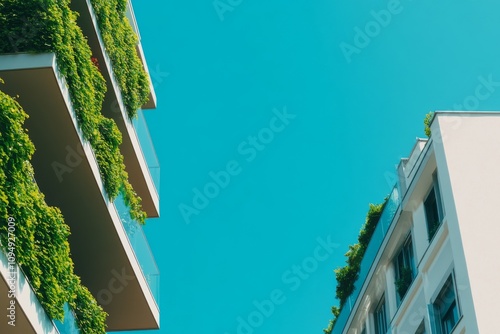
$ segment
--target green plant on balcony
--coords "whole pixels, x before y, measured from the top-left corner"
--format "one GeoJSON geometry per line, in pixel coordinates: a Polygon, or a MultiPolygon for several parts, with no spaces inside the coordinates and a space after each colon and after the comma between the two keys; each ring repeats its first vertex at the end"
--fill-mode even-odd
{"type": "Polygon", "coordinates": [[[424,121],[424,131],[427,137],[430,137],[431,135],[431,133],[430,124],[433,118],[434,114],[434,112],[430,112],[425,116],[424,121]]]}
{"type": "Polygon", "coordinates": [[[336,293],[336,297],[339,301],[340,307],[332,306],[332,313],[334,317],[330,322],[327,328],[323,330],[325,334],[330,334],[345,303],[354,290],[356,281],[359,275],[361,262],[378,223],[388,198],[386,198],[383,203],[377,205],[371,204],[369,206],[369,210],[366,217],[365,223],[360,231],[358,238],[358,244],[350,245],[348,251],[345,255],[347,258],[347,265],[343,267],[334,270],[337,282],[336,293]]]}
{"type": "Polygon", "coordinates": [[[331,311],[334,317],[334,318],[330,320],[328,325],[327,328],[323,329],[324,334],[330,334],[332,331],[334,327],[338,317],[340,314],[340,308],[336,306],[332,306],[331,311]]]}
{"type": "Polygon", "coordinates": [[[52,319],[62,320],[64,316],[63,306],[67,301],[75,312],[77,323],[82,333],[105,333],[105,323],[107,315],[87,289],[81,283],[79,277],[74,274],[68,239],[70,232],[59,209],[46,204],[43,195],[34,181],[34,172],[30,162],[35,148],[22,125],[28,116],[14,99],[0,91],[0,239],[3,247],[7,247],[9,240],[17,263],[25,274],[43,308],[52,319]],[[8,221],[15,223],[9,232],[8,221]]]}
{"type": "MultiPolygon", "coordinates": [[[[70,0],[3,0],[0,5],[0,53],[10,53],[25,52],[34,53],[55,52],[59,69],[67,81],[73,107],[80,128],[85,139],[89,141],[94,151],[107,195],[112,200],[121,192],[129,208],[131,217],[144,224],[146,214],[142,209],[141,200],[128,181],[128,175],[125,170],[124,159],[119,147],[122,141],[121,134],[115,122],[103,116],[101,112],[106,87],[104,79],[98,69],[92,62],[92,54],[86,39],[76,22],[76,15],[69,7],[70,0]]],[[[129,95],[128,101],[137,101],[129,105],[141,104],[144,93],[141,89],[128,89],[129,95]]],[[[130,67],[131,75],[137,71],[137,65],[130,67]]],[[[131,51],[127,51],[121,56],[128,57],[131,51]]],[[[143,82],[137,78],[129,80],[143,82]]],[[[124,32],[123,39],[129,37],[124,32]]],[[[120,44],[110,49],[119,48],[120,44]]],[[[127,60],[122,61],[128,64],[127,60]]],[[[116,7],[121,10],[120,6],[116,7]]]]}
{"type": "Polygon", "coordinates": [[[395,286],[400,298],[402,299],[406,293],[413,280],[413,276],[412,269],[409,267],[404,267],[400,269],[399,278],[395,280],[395,286]]]}
{"type": "Polygon", "coordinates": [[[113,64],[113,72],[118,82],[122,94],[129,118],[133,118],[137,115],[137,111],[141,106],[147,102],[149,91],[149,80],[136,50],[138,39],[131,27],[125,15],[126,11],[127,0],[91,0],[106,50],[113,64]]]}

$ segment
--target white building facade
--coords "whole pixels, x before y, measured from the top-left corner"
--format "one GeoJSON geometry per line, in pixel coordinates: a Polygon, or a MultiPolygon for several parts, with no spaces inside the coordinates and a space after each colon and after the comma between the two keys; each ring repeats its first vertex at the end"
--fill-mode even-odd
{"type": "Polygon", "coordinates": [[[435,112],[431,125],[432,136],[428,139],[418,139],[408,159],[402,159],[398,167],[398,183],[391,195],[363,259],[359,278],[354,292],[344,306],[332,332],[338,334],[421,334],[498,333],[498,326],[496,316],[499,293],[495,284],[500,281],[499,247],[500,243],[500,218],[496,211],[500,206],[500,112],[435,112]]]}

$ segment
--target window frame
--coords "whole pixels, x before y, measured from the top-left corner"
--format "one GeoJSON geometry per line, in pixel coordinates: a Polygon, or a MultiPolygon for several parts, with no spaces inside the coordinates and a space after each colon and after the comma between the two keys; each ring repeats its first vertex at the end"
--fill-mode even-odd
{"type": "Polygon", "coordinates": [[[436,234],[444,219],[445,213],[444,207],[442,201],[440,186],[438,180],[438,175],[436,170],[432,176],[432,184],[424,199],[423,203],[425,214],[426,224],[429,243],[436,234]],[[431,223],[431,214],[436,216],[434,220],[438,220],[431,223]],[[428,207],[432,205],[433,207],[432,214],[428,207]],[[433,199],[434,203],[430,205],[429,206],[428,202],[433,199]]]}
{"type": "Polygon", "coordinates": [[[394,269],[394,282],[396,290],[397,302],[398,307],[401,303],[418,273],[415,256],[414,244],[413,239],[411,231],[405,239],[403,243],[400,247],[393,261],[394,269]],[[403,273],[403,268],[407,268],[409,268],[411,274],[410,281],[406,283],[408,285],[402,294],[401,294],[398,287],[399,281],[406,278],[402,278],[405,273],[403,273]],[[401,269],[401,265],[404,267],[401,269]]]}
{"type": "Polygon", "coordinates": [[[374,333],[377,334],[385,334],[388,332],[389,328],[389,320],[387,311],[387,304],[385,298],[385,292],[380,299],[373,313],[374,323],[374,333]]]}
{"type": "Polygon", "coordinates": [[[417,329],[415,333],[416,334],[426,334],[427,332],[426,326],[425,323],[425,319],[423,319],[421,323],[417,329]]]}
{"type": "Polygon", "coordinates": [[[452,271],[448,276],[442,285],[436,297],[430,306],[431,325],[433,328],[432,332],[439,334],[451,334],[461,319],[462,315],[454,271],[452,271]],[[446,325],[450,315],[452,315],[455,321],[450,325],[446,325]],[[447,299],[451,298],[447,295],[451,292],[453,293],[453,300],[451,301],[447,299]],[[441,310],[442,305],[447,305],[445,310],[441,310]]]}

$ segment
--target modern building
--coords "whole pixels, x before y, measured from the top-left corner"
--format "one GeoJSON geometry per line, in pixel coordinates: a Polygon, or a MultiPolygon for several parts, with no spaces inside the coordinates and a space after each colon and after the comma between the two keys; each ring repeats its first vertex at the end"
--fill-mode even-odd
{"type": "MultiPolygon", "coordinates": [[[[3,43],[10,43],[11,51],[0,55],[0,77],[5,83],[0,85],[0,90],[13,97],[30,117],[25,124],[36,151],[31,162],[34,170],[34,178],[48,205],[59,208],[71,232],[69,243],[75,273],[107,314],[106,331],[116,331],[159,328],[159,272],[139,220],[132,218],[130,198],[124,198],[123,183],[117,191],[118,196],[109,196],[105,175],[115,173],[123,164],[129,182],[137,196],[142,199],[142,208],[147,218],[159,217],[159,166],[142,109],[156,109],[156,99],[146,63],[132,6],[130,1],[75,0],[70,2],[61,1],[44,8],[40,1],[25,1],[32,7],[30,11],[5,13],[23,7],[8,0],[0,6],[0,16],[9,18],[2,29],[12,29],[3,43]],[[122,137],[119,149],[123,157],[122,163],[117,155],[102,157],[110,152],[107,148],[115,133],[107,134],[106,121],[91,129],[92,116],[82,115],[81,110],[86,108],[85,97],[77,107],[76,100],[80,88],[85,89],[95,84],[89,92],[99,98],[100,113],[108,120],[113,120],[122,137]],[[128,73],[119,77],[118,66],[137,73],[138,77],[147,79],[147,87],[140,87],[140,82],[126,83],[128,73]],[[138,108],[131,107],[137,91],[149,91],[138,108]],[[125,60],[114,57],[111,53],[122,47],[128,47],[125,60]],[[51,18],[62,15],[46,26],[33,21],[37,18],[51,18]],[[130,49],[135,53],[133,59],[139,66],[133,69],[126,62],[130,60],[130,49]],[[97,147],[87,136],[99,136],[102,147],[97,147]],[[82,54],[68,55],[63,52],[71,53],[82,44],[82,54]],[[74,40],[69,42],[59,38],[58,33],[74,40]],[[101,91],[96,91],[102,78],[105,86],[101,91]],[[80,64],[93,64],[96,68],[87,69],[80,64]],[[110,13],[108,18],[99,17],[99,10],[104,17],[106,9],[110,13]],[[111,166],[97,163],[107,158],[111,166]],[[111,27],[103,26],[106,19],[111,21],[111,27]],[[134,34],[135,38],[128,38],[127,32],[134,34]],[[81,59],[87,52],[92,57],[81,59]],[[23,26],[11,27],[17,22],[23,26]]],[[[76,333],[77,329],[71,319],[74,315],[69,304],[65,305],[65,322],[53,321],[38,301],[27,276],[18,266],[12,273],[5,250],[0,251],[0,310],[0,333],[76,333]],[[16,328],[8,324],[8,308],[13,299],[7,295],[15,284],[16,328]]],[[[123,174],[111,176],[121,178],[123,174]]]]}
{"type": "Polygon", "coordinates": [[[417,139],[409,158],[400,161],[395,177],[398,181],[391,194],[363,258],[358,279],[355,284],[355,289],[344,305],[333,328],[334,334],[423,334],[495,333],[499,330],[496,316],[500,294],[496,288],[496,283],[500,281],[500,267],[498,263],[498,243],[500,239],[500,221],[498,217],[500,180],[498,169],[500,158],[500,112],[456,112],[438,111],[434,115],[430,126],[432,133],[429,139],[417,139]]]}

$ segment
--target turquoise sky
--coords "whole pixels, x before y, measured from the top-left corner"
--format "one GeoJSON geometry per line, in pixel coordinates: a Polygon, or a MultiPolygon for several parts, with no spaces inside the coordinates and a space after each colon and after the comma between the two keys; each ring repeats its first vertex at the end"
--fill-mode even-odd
{"type": "Polygon", "coordinates": [[[182,334],[232,334],[321,333],[331,317],[330,306],[336,303],[333,269],[344,264],[344,255],[349,244],[354,243],[370,203],[380,203],[393,186],[392,172],[399,159],[408,155],[417,136],[423,136],[423,118],[430,110],[499,110],[500,104],[500,5],[497,1],[432,0],[348,1],[220,0],[190,1],[150,0],[133,2],[143,45],[158,97],[158,109],[145,112],[161,165],[161,218],[148,221],[145,229],[161,273],[161,333],[182,334]]]}

